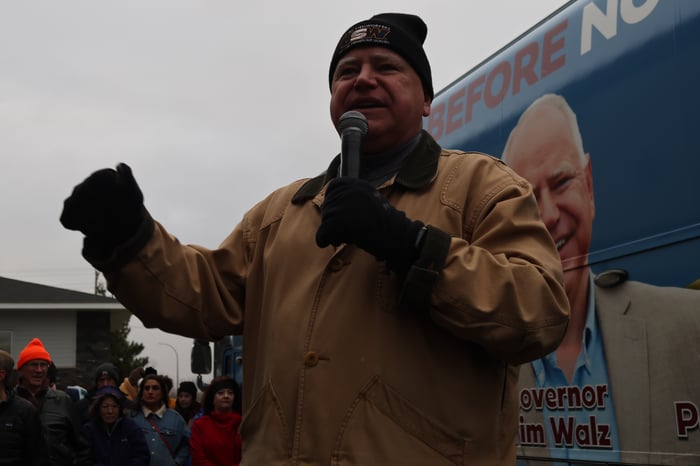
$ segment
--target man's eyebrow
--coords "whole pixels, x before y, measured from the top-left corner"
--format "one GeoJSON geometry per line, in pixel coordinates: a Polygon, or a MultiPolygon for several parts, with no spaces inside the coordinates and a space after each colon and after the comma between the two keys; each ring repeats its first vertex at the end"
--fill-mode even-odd
{"type": "Polygon", "coordinates": [[[561,168],[558,168],[554,171],[550,173],[547,177],[548,180],[555,180],[560,178],[565,175],[572,173],[574,171],[569,169],[559,167],[561,168]]]}
{"type": "MultiPolygon", "coordinates": [[[[384,50],[380,50],[373,52],[368,56],[370,61],[386,59],[395,59],[398,57],[393,54],[385,52],[384,50]]],[[[346,55],[338,61],[338,65],[346,63],[353,63],[361,60],[359,57],[346,55]]]]}

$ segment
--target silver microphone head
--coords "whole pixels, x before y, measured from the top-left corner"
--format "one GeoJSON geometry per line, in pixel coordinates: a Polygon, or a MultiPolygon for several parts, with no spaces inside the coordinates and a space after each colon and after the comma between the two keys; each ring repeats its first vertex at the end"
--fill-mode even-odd
{"type": "Polygon", "coordinates": [[[360,131],[363,135],[367,133],[368,127],[368,123],[366,118],[361,112],[355,111],[347,111],[340,117],[338,125],[338,129],[341,134],[345,131],[352,128],[353,129],[360,131]]]}

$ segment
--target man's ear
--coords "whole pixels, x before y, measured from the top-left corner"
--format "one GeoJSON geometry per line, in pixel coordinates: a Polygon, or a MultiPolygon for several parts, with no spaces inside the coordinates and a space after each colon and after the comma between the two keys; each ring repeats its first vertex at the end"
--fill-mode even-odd
{"type": "Polygon", "coordinates": [[[431,110],[432,98],[429,97],[424,93],[423,115],[423,117],[426,117],[430,115],[431,110]]]}

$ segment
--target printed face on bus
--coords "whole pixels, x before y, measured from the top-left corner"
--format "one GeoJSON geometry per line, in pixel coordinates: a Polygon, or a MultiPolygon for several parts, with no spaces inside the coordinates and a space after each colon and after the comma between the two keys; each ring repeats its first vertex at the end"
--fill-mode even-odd
{"type": "Polygon", "coordinates": [[[368,154],[386,151],[397,148],[419,132],[422,127],[422,116],[429,116],[431,100],[424,92],[420,78],[413,68],[398,54],[385,47],[361,47],[350,51],[340,59],[332,77],[330,111],[333,124],[337,127],[338,122],[343,113],[352,110],[361,112],[368,120],[368,132],[363,141],[363,151],[368,154]]]}
{"type": "Polygon", "coordinates": [[[588,274],[587,268],[581,266],[586,264],[591,241],[592,227],[595,211],[590,159],[587,154],[582,154],[575,143],[570,121],[562,111],[550,105],[543,105],[532,110],[520,123],[514,132],[503,159],[514,171],[522,176],[532,184],[538,204],[541,217],[555,242],[563,264],[567,281],[575,280],[575,275],[588,274]]]}

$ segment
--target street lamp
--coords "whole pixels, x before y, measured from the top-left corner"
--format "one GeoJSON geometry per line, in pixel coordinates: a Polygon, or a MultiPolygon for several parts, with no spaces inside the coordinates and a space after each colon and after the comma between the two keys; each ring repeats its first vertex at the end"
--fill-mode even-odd
{"type": "Polygon", "coordinates": [[[162,342],[158,342],[159,345],[167,346],[171,348],[174,351],[176,359],[176,379],[175,384],[176,390],[179,385],[179,360],[178,353],[175,347],[172,345],[168,343],[162,342]]]}

